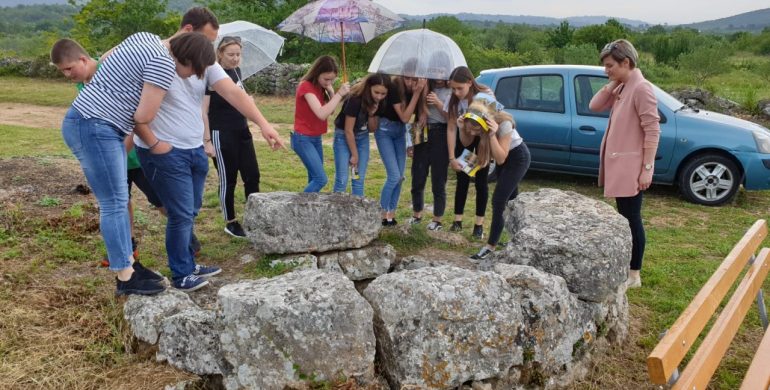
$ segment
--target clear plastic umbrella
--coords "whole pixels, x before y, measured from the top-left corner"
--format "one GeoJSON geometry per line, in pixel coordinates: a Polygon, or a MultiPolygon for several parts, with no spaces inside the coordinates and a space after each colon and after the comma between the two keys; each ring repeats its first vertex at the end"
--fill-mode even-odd
{"type": "Polygon", "coordinates": [[[392,36],[381,45],[374,57],[368,69],[369,72],[381,72],[392,75],[408,76],[432,79],[447,79],[454,68],[458,66],[468,66],[461,50],[452,39],[442,34],[426,29],[414,29],[400,32],[392,36]]]}
{"type": "Polygon", "coordinates": [[[222,38],[226,36],[240,37],[242,45],[241,69],[244,80],[249,77],[275,62],[276,59],[282,48],[285,39],[273,31],[264,28],[256,24],[245,21],[236,21],[220,25],[219,34],[217,40],[213,43],[217,47],[222,38]]]}

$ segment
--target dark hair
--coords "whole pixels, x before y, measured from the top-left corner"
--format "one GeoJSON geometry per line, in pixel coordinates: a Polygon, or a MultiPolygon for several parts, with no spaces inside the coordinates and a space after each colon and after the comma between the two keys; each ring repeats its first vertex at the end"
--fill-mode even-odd
{"type": "MultiPolygon", "coordinates": [[[[311,82],[314,86],[319,87],[318,79],[321,74],[331,72],[338,74],[338,67],[334,58],[328,55],[324,55],[317,58],[303,77],[302,80],[311,82]]],[[[324,100],[326,101],[330,100],[328,93],[324,92],[324,100]]]]}
{"type": "Polygon", "coordinates": [[[183,16],[181,21],[180,28],[188,24],[192,26],[193,30],[198,31],[206,25],[209,24],[217,31],[219,28],[218,20],[211,10],[205,7],[192,7],[183,16]]]}
{"type": "Polygon", "coordinates": [[[77,60],[81,56],[89,57],[87,51],[77,42],[71,39],[63,38],[56,41],[52,47],[50,54],[51,62],[56,65],[62,64],[68,61],[73,61],[77,60]]]}
{"type": "MultiPolygon", "coordinates": [[[[490,89],[484,85],[477,83],[472,73],[468,67],[464,66],[459,66],[452,71],[449,77],[449,81],[452,81],[460,83],[471,83],[468,95],[465,99],[470,103],[473,97],[478,93],[484,91],[488,91],[491,93],[490,89]]],[[[452,93],[450,96],[448,111],[450,121],[453,120],[458,116],[457,110],[457,106],[459,102],[459,98],[452,93]]]]}
{"type": "Polygon", "coordinates": [[[180,64],[187,66],[191,66],[195,74],[200,78],[204,75],[206,68],[216,62],[216,55],[212,44],[206,36],[197,32],[189,32],[178,35],[170,40],[170,46],[172,54],[180,64]]]}
{"type": "MultiPolygon", "coordinates": [[[[367,110],[372,107],[375,103],[371,95],[371,88],[378,85],[382,85],[387,89],[389,94],[393,90],[393,86],[389,76],[383,73],[374,73],[367,76],[352,87],[351,90],[350,96],[360,97],[362,101],[362,109],[367,110]]],[[[380,105],[378,111],[379,113],[383,109],[384,105],[380,105]]]]}

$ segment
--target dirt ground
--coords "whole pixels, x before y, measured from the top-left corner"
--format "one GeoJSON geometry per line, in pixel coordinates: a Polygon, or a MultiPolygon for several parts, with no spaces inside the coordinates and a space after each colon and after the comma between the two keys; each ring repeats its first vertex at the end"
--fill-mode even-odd
{"type": "MultiPolygon", "coordinates": [[[[93,195],[84,190],[86,182],[75,158],[12,158],[0,160],[0,233],[4,232],[6,239],[24,241],[20,253],[0,255],[0,304],[7,313],[0,315],[0,376],[0,388],[16,389],[39,388],[96,389],[155,389],[195,377],[154,361],[153,350],[128,354],[121,350],[135,347],[122,320],[122,311],[112,298],[113,283],[111,274],[97,265],[101,247],[85,247],[86,254],[94,260],[51,260],[48,237],[63,231],[99,243],[98,216],[93,195]],[[83,212],[72,212],[78,208],[83,212]]],[[[571,389],[654,389],[647,381],[644,362],[646,349],[637,343],[640,328],[645,316],[643,308],[632,306],[630,310],[630,335],[625,343],[597,353],[585,379],[574,384],[571,389]]],[[[0,124],[57,129],[66,110],[62,108],[3,103],[0,107],[0,124]]],[[[233,275],[241,265],[236,258],[232,263],[222,265],[233,275]]],[[[0,250],[4,238],[0,234],[0,250]]]]}

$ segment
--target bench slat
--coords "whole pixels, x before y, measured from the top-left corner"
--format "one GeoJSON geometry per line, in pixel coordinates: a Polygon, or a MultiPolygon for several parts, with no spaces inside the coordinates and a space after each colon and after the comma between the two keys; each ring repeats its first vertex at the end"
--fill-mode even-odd
{"type": "Polygon", "coordinates": [[[766,331],[758,349],[747,372],[740,389],[743,390],[753,390],[760,389],[765,390],[770,388],[770,327],[766,331]]]}
{"type": "Polygon", "coordinates": [[[767,221],[761,219],[756,221],[736,245],[688,306],[667,332],[647,358],[648,372],[652,382],[658,384],[666,384],[669,379],[691,347],[745,266],[767,235],[768,231],[767,221]]]}
{"type": "Polygon", "coordinates": [[[770,269],[770,249],[764,247],[759,254],[755,262],[751,265],[730,299],[678,380],[671,390],[683,389],[692,390],[705,389],[743,321],[764,281],[770,269]]]}

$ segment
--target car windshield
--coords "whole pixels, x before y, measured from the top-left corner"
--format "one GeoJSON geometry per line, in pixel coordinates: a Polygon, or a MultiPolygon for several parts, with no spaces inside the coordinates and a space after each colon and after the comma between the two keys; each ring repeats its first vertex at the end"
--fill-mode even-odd
{"type": "Polygon", "coordinates": [[[658,87],[653,85],[656,95],[658,99],[658,103],[663,105],[673,111],[678,110],[684,106],[684,104],[658,87]]]}

